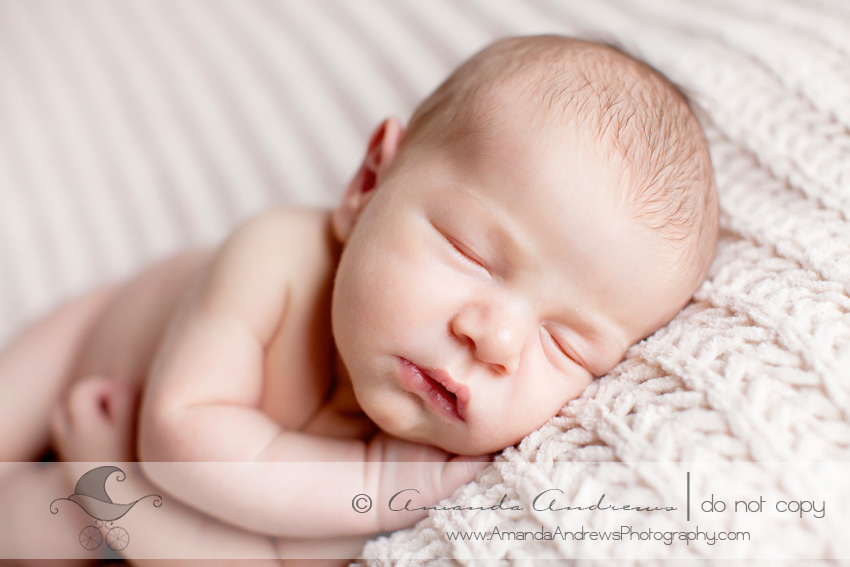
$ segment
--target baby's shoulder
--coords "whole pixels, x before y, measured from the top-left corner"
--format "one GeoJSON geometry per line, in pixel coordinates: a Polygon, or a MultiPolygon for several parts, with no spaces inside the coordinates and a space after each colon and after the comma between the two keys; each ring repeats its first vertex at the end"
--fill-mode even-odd
{"type": "Polygon", "coordinates": [[[249,239],[261,243],[266,241],[280,244],[290,240],[309,246],[311,242],[322,246],[330,235],[330,211],[319,209],[313,209],[280,207],[266,210],[250,217],[237,226],[230,238],[249,239]]]}
{"type": "Polygon", "coordinates": [[[200,305],[217,311],[224,310],[254,322],[267,331],[277,325],[275,317],[281,314],[286,298],[305,288],[309,289],[328,279],[333,272],[338,255],[330,227],[330,214],[325,211],[309,210],[275,209],[262,212],[244,221],[229,235],[218,249],[197,290],[200,305]]]}
{"type": "Polygon", "coordinates": [[[320,266],[333,261],[335,245],[330,226],[330,212],[326,210],[286,208],[281,207],[264,211],[249,218],[240,224],[226,239],[220,252],[221,256],[237,256],[242,259],[241,264],[247,258],[250,263],[273,262],[278,265],[294,262],[301,266],[306,262],[320,266]]]}

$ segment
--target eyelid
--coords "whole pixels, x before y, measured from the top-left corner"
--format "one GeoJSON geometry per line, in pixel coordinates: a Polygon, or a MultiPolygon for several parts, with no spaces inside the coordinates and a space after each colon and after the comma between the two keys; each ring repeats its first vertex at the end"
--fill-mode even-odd
{"type": "Polygon", "coordinates": [[[466,260],[486,270],[486,266],[478,260],[470,253],[466,251],[464,246],[448,235],[444,234],[445,238],[458,254],[466,260]]]}
{"type": "Polygon", "coordinates": [[[490,275],[490,270],[484,263],[477,259],[477,256],[473,253],[469,252],[465,246],[451,236],[444,230],[439,227],[430,219],[428,219],[429,222],[433,227],[448,243],[456,254],[465,261],[472,264],[477,267],[482,269],[490,275]]]}
{"type": "Polygon", "coordinates": [[[558,340],[554,335],[554,334],[547,329],[546,333],[551,341],[555,346],[557,351],[561,353],[566,358],[572,362],[582,367],[586,367],[582,360],[573,350],[568,347],[564,347],[563,342],[558,340]]]}

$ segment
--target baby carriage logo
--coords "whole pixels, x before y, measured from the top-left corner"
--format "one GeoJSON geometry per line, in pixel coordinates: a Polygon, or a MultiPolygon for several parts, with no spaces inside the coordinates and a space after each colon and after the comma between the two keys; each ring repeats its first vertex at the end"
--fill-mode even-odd
{"type": "Polygon", "coordinates": [[[94,520],[94,525],[85,526],[80,533],[79,540],[82,547],[88,550],[96,550],[104,540],[100,528],[106,528],[106,543],[112,550],[121,551],[129,545],[129,533],[121,526],[113,526],[114,522],[124,516],[136,504],[145,498],[154,497],[153,506],[159,508],[162,504],[162,497],[153,493],[126,504],[114,503],[106,491],[106,482],[109,476],[116,472],[121,475],[115,479],[121,483],[126,477],[124,471],[114,466],[101,466],[85,473],[77,482],[74,493],[66,498],[56,498],[49,507],[52,514],[57,514],[60,510],[53,505],[60,500],[66,500],[74,502],[94,520]]]}

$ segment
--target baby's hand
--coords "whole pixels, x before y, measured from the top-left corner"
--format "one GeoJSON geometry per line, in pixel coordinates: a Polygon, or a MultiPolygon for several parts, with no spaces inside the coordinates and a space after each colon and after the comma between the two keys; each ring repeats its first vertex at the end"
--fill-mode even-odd
{"type": "Polygon", "coordinates": [[[449,496],[460,486],[470,481],[493,460],[491,455],[475,456],[458,456],[434,447],[401,440],[381,432],[370,441],[367,451],[367,461],[378,466],[366,468],[372,473],[366,482],[372,494],[377,494],[381,505],[377,507],[381,529],[387,531],[408,527],[427,515],[427,511],[409,511],[403,510],[408,499],[412,500],[411,509],[436,505],[441,500],[449,496]],[[403,511],[393,511],[386,505],[392,496],[403,489],[416,489],[404,493],[393,500],[393,509],[403,511]]]}
{"type": "Polygon", "coordinates": [[[53,412],[51,426],[54,447],[61,461],[76,462],[130,462],[135,460],[134,429],[138,392],[127,383],[101,378],[91,378],[74,384],[69,392],[64,404],[60,403],[53,412]]]}

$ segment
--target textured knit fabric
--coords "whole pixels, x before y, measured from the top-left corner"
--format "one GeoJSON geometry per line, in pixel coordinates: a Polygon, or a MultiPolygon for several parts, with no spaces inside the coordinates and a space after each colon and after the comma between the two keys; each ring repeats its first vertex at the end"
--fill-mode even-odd
{"type": "MultiPolygon", "coordinates": [[[[546,425],[500,457],[507,462],[665,461],[677,475],[692,461],[848,460],[850,453],[850,41],[850,4],[823,0],[673,0],[593,1],[445,0],[269,1],[143,0],[101,1],[1,0],[0,13],[0,341],[65,298],[104,281],[126,276],[151,260],[189,244],[217,241],[242,218],[273,204],[332,205],[362,155],[370,130],[389,114],[406,119],[417,102],[466,57],[499,36],[551,32],[613,40],[669,76],[702,107],[720,194],[722,235],[710,274],[690,305],[667,326],[629,350],[626,359],[546,425]]],[[[367,544],[365,557],[454,558],[477,556],[475,543],[447,541],[445,529],[468,527],[468,516],[435,513],[415,527],[367,544]]],[[[445,503],[493,493],[526,494],[545,482],[491,468],[445,503]]],[[[808,524],[802,537],[808,552],[828,557],[840,534],[808,524]]],[[[531,513],[499,516],[502,529],[538,529],[540,522],[531,513]]],[[[637,475],[609,480],[612,495],[621,487],[643,486],[651,493],[664,487],[637,475]]],[[[794,558],[800,542],[778,537],[776,556],[794,558]]],[[[836,501],[850,502],[850,482],[834,487],[836,501]]],[[[541,542],[541,549],[569,555],[561,542],[541,542]]],[[[800,530],[790,519],[776,518],[775,530],[800,530]]],[[[772,477],[755,474],[740,481],[756,487],[772,477]]],[[[754,545],[737,552],[743,560],[765,551],[754,545]]],[[[520,561],[526,558],[506,545],[499,556],[520,561]]]]}

